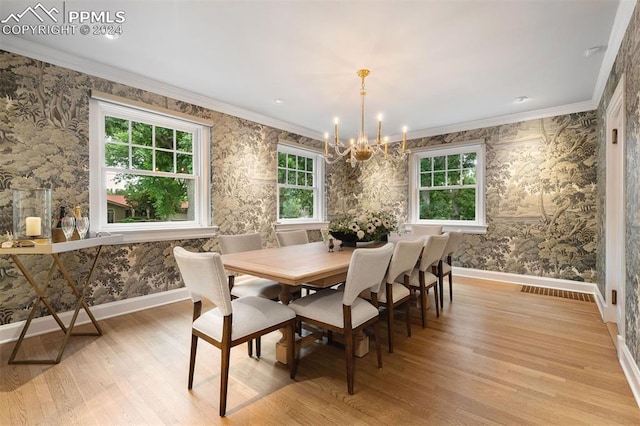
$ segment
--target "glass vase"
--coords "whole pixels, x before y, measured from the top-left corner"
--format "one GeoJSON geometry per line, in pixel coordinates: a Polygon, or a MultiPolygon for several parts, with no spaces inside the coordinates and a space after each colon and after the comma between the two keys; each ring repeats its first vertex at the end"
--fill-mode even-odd
{"type": "Polygon", "coordinates": [[[51,202],[51,189],[39,188],[41,189],[28,189],[24,190],[18,189],[13,189],[13,230],[14,240],[34,240],[45,243],[51,241],[51,225],[52,221],[51,202]]]}

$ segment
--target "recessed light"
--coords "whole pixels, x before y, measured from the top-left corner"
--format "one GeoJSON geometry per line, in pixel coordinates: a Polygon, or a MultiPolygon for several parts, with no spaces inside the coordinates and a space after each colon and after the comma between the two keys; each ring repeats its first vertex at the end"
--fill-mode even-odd
{"type": "Polygon", "coordinates": [[[286,102],[286,100],[282,98],[278,98],[274,99],[274,102],[280,104],[282,104],[286,102]]]}
{"type": "Polygon", "coordinates": [[[585,57],[589,57],[594,55],[604,50],[605,48],[605,46],[595,46],[585,50],[584,55],[585,57]]]}
{"type": "Polygon", "coordinates": [[[526,96],[522,96],[515,98],[513,102],[516,103],[521,103],[526,102],[529,98],[526,96]]]}

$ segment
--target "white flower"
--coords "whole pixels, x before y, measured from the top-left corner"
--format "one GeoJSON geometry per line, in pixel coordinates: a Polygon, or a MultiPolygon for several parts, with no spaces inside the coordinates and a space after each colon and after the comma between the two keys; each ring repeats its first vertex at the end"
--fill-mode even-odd
{"type": "Polygon", "coordinates": [[[390,222],[388,220],[384,220],[383,225],[386,228],[390,228],[390,222]]]}
{"type": "Polygon", "coordinates": [[[365,233],[363,230],[358,230],[356,235],[357,235],[358,238],[361,239],[364,237],[365,233]]]}
{"type": "Polygon", "coordinates": [[[380,226],[381,222],[381,220],[379,218],[375,217],[373,219],[373,223],[376,227],[380,226]]]}
{"type": "Polygon", "coordinates": [[[376,226],[374,224],[370,223],[367,226],[367,232],[371,234],[371,233],[375,232],[376,228],[376,226]]]}
{"type": "Polygon", "coordinates": [[[350,229],[354,232],[356,232],[360,230],[360,227],[354,222],[349,225],[350,229]]]}

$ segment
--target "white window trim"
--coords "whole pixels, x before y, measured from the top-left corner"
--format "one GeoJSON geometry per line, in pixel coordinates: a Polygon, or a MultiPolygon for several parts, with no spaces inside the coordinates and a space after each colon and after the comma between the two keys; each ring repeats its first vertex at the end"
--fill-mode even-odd
{"type": "Polygon", "coordinates": [[[214,236],[219,228],[211,224],[212,213],[211,209],[210,166],[210,127],[195,119],[191,121],[185,120],[182,116],[172,117],[170,111],[159,112],[154,109],[144,110],[137,106],[127,105],[123,101],[114,102],[110,99],[103,100],[99,97],[91,97],[90,102],[90,198],[89,196],[91,232],[105,232],[123,234],[125,243],[133,242],[206,238],[214,236]],[[104,164],[105,149],[104,144],[104,115],[123,115],[130,119],[138,118],[142,121],[154,124],[167,125],[167,122],[173,122],[178,129],[194,129],[194,157],[198,159],[194,164],[194,172],[199,176],[196,180],[195,189],[197,201],[194,221],[153,223],[108,224],[106,207],[106,193],[104,186],[107,168],[104,164]],[[165,116],[158,122],[158,115],[165,116]]]}
{"type": "Polygon", "coordinates": [[[413,149],[409,159],[409,223],[405,225],[405,231],[410,232],[412,224],[425,224],[442,225],[444,232],[460,230],[467,233],[485,234],[487,229],[486,218],[486,150],[484,140],[473,140],[465,142],[436,147],[428,147],[421,149],[413,149]],[[477,180],[476,203],[476,221],[429,220],[419,219],[419,159],[429,156],[447,155],[475,151],[477,155],[477,165],[476,172],[477,180]]]}
{"type": "Polygon", "coordinates": [[[284,152],[307,157],[314,158],[314,182],[316,182],[316,196],[314,200],[314,212],[317,212],[314,218],[279,219],[279,188],[277,180],[277,169],[276,172],[276,218],[275,229],[279,230],[304,229],[309,230],[327,228],[329,223],[326,220],[325,191],[325,163],[323,153],[321,150],[299,144],[294,142],[279,140],[277,150],[277,152],[284,152]]]}

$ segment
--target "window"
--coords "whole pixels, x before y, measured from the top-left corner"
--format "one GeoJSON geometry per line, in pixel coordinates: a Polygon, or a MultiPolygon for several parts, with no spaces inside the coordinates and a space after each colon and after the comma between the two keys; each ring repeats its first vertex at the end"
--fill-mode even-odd
{"type": "Polygon", "coordinates": [[[324,161],[322,155],[313,151],[280,143],[278,147],[277,185],[278,189],[278,222],[285,223],[320,222],[324,217],[324,161]]]}
{"type": "MultiPolygon", "coordinates": [[[[209,127],[203,124],[119,104],[92,99],[90,107],[91,121],[91,193],[90,198],[92,230],[96,231],[125,232],[165,231],[165,238],[172,238],[166,231],[180,230],[178,237],[183,238],[191,237],[184,229],[201,229],[209,226],[211,214],[210,203],[209,127]]],[[[198,237],[205,236],[199,231],[198,237]]]]}
{"type": "Polygon", "coordinates": [[[414,152],[411,162],[411,207],[412,223],[428,223],[439,224],[456,229],[460,228],[469,232],[486,231],[484,204],[484,143],[472,143],[446,148],[440,148],[414,152]]]}

